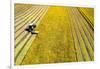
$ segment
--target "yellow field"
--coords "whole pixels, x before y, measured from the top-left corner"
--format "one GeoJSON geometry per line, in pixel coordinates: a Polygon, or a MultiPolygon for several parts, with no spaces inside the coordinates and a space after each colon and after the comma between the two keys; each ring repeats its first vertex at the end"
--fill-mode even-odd
{"type": "Polygon", "coordinates": [[[93,8],[85,8],[69,7],[51,6],[46,6],[32,5],[28,5],[22,4],[24,5],[16,4],[15,7],[15,28],[15,50],[14,54],[15,60],[15,64],[18,65],[36,64],[53,63],[72,62],[89,61],[93,61],[94,59],[94,13],[93,15],[94,11],[93,8]],[[38,35],[32,35],[23,30],[32,22],[35,22],[37,26],[36,30],[40,32],[39,33],[38,35]],[[24,9],[24,8],[26,9],[19,13],[19,9],[20,7],[24,9]]]}

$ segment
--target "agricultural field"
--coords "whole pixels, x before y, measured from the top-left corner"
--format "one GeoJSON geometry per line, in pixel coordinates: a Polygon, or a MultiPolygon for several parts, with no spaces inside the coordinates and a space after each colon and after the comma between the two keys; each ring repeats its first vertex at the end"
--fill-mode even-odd
{"type": "Polygon", "coordinates": [[[15,23],[14,28],[15,26],[15,38],[14,55],[15,65],[21,65],[40,64],[55,63],[74,62],[89,61],[93,61],[94,59],[94,9],[92,8],[86,8],[74,7],[56,6],[37,5],[25,4],[15,4],[15,13],[14,19],[15,23]],[[35,30],[40,32],[37,35],[35,34],[28,33],[25,29],[30,23],[35,23],[37,27],[36,28],[35,30]],[[22,8],[24,9],[21,9],[22,8]]]}

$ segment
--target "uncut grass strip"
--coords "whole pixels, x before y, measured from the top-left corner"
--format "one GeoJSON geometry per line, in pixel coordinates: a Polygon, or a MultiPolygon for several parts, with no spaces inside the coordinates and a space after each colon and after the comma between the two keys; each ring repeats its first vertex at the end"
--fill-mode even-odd
{"type": "MultiPolygon", "coordinates": [[[[47,12],[49,8],[49,6],[47,6],[45,11],[44,12],[44,13],[41,17],[39,21],[40,21],[41,21],[43,17],[44,17],[47,12]]],[[[37,25],[38,27],[39,23],[38,21],[37,25]]]]}
{"type": "MultiPolygon", "coordinates": [[[[67,9],[70,15],[68,15],[70,20],[70,22],[72,33],[74,39],[76,51],[77,53],[77,57],[78,61],[82,61],[85,60],[80,46],[78,37],[76,31],[76,30],[73,24],[73,20],[71,16],[74,16],[70,14],[72,14],[70,9],[67,9]]],[[[72,9],[72,8],[71,7],[71,9],[72,9]]]]}
{"type": "MultiPolygon", "coordinates": [[[[78,13],[77,14],[76,16],[77,18],[76,21],[77,19],[77,23],[76,23],[79,30],[81,34],[82,38],[84,41],[85,46],[89,55],[92,61],[93,57],[92,59],[93,55],[93,50],[90,44],[84,31],[82,25],[81,27],[79,23],[80,23],[82,22],[82,18],[80,22],[80,20],[78,17],[79,17],[78,14],[78,13]],[[79,21],[79,22],[78,22],[78,21],[79,21]]],[[[76,11],[75,10],[76,10],[78,9],[76,9],[74,10],[75,12],[76,12],[79,12],[77,11],[76,11]]]]}
{"type": "Polygon", "coordinates": [[[43,11],[39,16],[40,17],[38,17],[34,20],[34,24],[38,25],[40,20],[43,18],[43,14],[45,14],[47,8],[44,10],[43,11]]]}
{"type": "Polygon", "coordinates": [[[72,48],[74,52],[73,51],[75,61],[78,61],[77,52],[76,53],[75,41],[74,43],[72,32],[70,22],[71,22],[69,16],[70,15],[69,11],[68,13],[69,8],[67,8],[64,10],[66,14],[69,14],[69,15],[64,15],[66,16],[65,19],[68,27],[67,28],[69,29],[66,30],[70,36],[71,37],[67,36],[65,36],[69,38],[67,39],[71,41],[71,44],[68,46],[72,47],[72,48]],[[66,9],[67,9],[67,10],[66,11],[66,9]]]}
{"type": "Polygon", "coordinates": [[[85,61],[89,61],[90,59],[90,57],[87,51],[83,40],[80,32],[79,29],[78,29],[76,24],[77,22],[75,18],[76,18],[74,14],[76,13],[73,13],[74,12],[71,8],[73,16],[72,16],[74,23],[73,24],[75,27],[79,41],[82,52],[84,57],[85,61]]]}
{"type": "MultiPolygon", "coordinates": [[[[89,31],[87,30],[86,26],[84,25],[84,22],[82,23],[81,21],[83,21],[84,19],[82,19],[81,14],[77,11],[76,12],[78,12],[78,14],[76,15],[77,17],[80,16],[81,19],[83,20],[80,20],[81,27],[83,28],[83,30],[91,46],[93,51],[94,50],[94,47],[93,47],[94,45],[93,39],[89,31]],[[84,26],[84,27],[83,27],[84,26]]],[[[93,34],[94,34],[94,33],[93,34]]]]}
{"type": "Polygon", "coordinates": [[[42,13],[34,22],[34,25],[35,23],[38,27],[39,23],[46,13],[47,13],[48,7],[46,7],[46,8],[42,13]]]}
{"type": "Polygon", "coordinates": [[[27,39],[26,37],[26,41],[23,42],[21,46],[19,46],[16,48],[15,49],[15,63],[17,59],[17,58],[23,49],[24,47],[30,39],[32,36],[30,33],[27,39]]]}
{"type": "MultiPolygon", "coordinates": [[[[74,44],[71,31],[69,24],[69,20],[68,15],[64,15],[62,20],[62,16],[61,19],[57,20],[57,22],[61,21],[63,24],[64,25],[66,25],[64,27],[66,28],[65,32],[66,30],[66,34],[61,34],[63,35],[61,36],[66,35],[66,40],[67,42],[63,44],[66,44],[66,48],[65,46],[66,49],[63,50],[67,53],[66,54],[65,56],[67,56],[66,60],[64,57],[65,61],[68,59],[69,62],[76,62],[77,60],[76,52],[74,46],[74,44]],[[65,23],[66,24],[64,24],[64,23],[65,23]],[[66,52],[66,51],[67,51],[68,52],[66,52]]],[[[62,13],[63,15],[63,12],[66,13],[68,12],[63,9],[62,13]]],[[[58,55],[59,57],[59,52],[58,55]]],[[[58,26],[59,26],[59,25],[58,24],[58,26]]],[[[64,47],[63,46],[63,48],[64,48],[64,47]]],[[[62,56],[62,58],[63,58],[63,57],[62,56]]]]}

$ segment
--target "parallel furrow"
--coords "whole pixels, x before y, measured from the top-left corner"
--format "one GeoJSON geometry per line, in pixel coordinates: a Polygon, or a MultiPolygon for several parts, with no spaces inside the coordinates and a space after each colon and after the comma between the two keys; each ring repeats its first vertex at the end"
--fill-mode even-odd
{"type": "Polygon", "coordinates": [[[85,12],[83,12],[78,9],[80,13],[84,18],[87,22],[89,26],[90,26],[92,30],[94,30],[94,26],[90,20],[84,13],[85,12]]]}
{"type": "Polygon", "coordinates": [[[87,32],[82,29],[86,26],[82,25],[84,26],[81,26],[80,23],[83,23],[83,20],[79,18],[78,14],[79,14],[77,10],[78,9],[73,9],[75,13],[76,12],[77,14],[78,15],[75,14],[76,18],[77,16],[77,21],[79,22],[76,23],[79,30],[81,34],[84,41],[84,43],[88,52],[91,59],[92,61],[93,59],[93,49],[90,44],[87,38],[88,38],[86,34],[85,33],[87,32]]]}
{"type": "MultiPolygon", "coordinates": [[[[35,35],[33,36],[29,34],[25,37],[25,39],[21,41],[15,49],[15,60],[16,64],[20,64],[22,61],[24,57],[27,52],[27,51],[30,47],[32,42],[35,37],[35,35]]],[[[38,15],[34,21],[36,24],[40,22],[39,21],[43,18],[42,17],[45,13],[46,11],[47,13],[47,8],[49,7],[47,7],[44,9],[43,10],[40,14],[41,15],[38,15]]],[[[20,36],[19,35],[20,38],[23,37],[24,34],[26,33],[24,32],[23,31],[23,35],[20,36]]]]}
{"type": "MultiPolygon", "coordinates": [[[[19,31],[18,29],[16,36],[15,34],[15,38],[18,37],[19,34],[23,31],[24,31],[24,30],[27,26],[28,24],[34,22],[36,18],[37,17],[41,14],[37,13],[36,15],[32,14],[30,18],[29,16],[29,19],[22,23],[24,24],[20,29],[19,31]]],[[[41,13],[43,10],[42,8],[41,13]]]]}
{"type": "MultiPolygon", "coordinates": [[[[93,50],[94,48],[94,41],[93,43],[94,40],[91,35],[91,34],[88,29],[84,23],[84,22],[87,23],[87,22],[83,20],[85,20],[78,11],[77,9],[76,12],[79,13],[75,16],[79,17],[79,16],[81,17],[77,19],[80,21],[81,27],[82,29],[83,27],[83,30],[87,38],[87,39],[89,42],[93,50]]],[[[92,33],[93,35],[93,32],[92,33]]]]}
{"type": "Polygon", "coordinates": [[[19,24],[27,19],[27,18],[34,10],[34,12],[39,8],[32,8],[31,11],[28,12],[24,15],[23,16],[16,19],[15,20],[15,24],[16,22],[15,27],[19,25],[17,24],[19,24]]]}
{"type": "MultiPolygon", "coordinates": [[[[68,15],[70,20],[70,24],[72,32],[73,38],[75,45],[75,47],[77,55],[76,54],[78,61],[83,61],[84,59],[84,57],[80,46],[79,41],[75,28],[73,24],[73,20],[71,16],[69,15],[68,15]]],[[[70,9],[66,9],[69,10],[68,13],[71,14],[71,13],[70,9]]]]}
{"type": "MultiPolygon", "coordinates": [[[[25,36],[26,34],[22,35],[22,37],[20,38],[19,37],[16,39],[15,48],[22,41],[21,38],[23,39],[23,38],[25,38],[25,36]]],[[[42,11],[42,13],[39,16],[35,18],[34,22],[37,23],[37,22],[41,16],[44,14],[45,10],[44,11],[42,11]]],[[[22,30],[21,29],[19,30],[21,32],[21,31],[24,31],[25,28],[22,28],[22,30]],[[21,31],[20,30],[21,30],[21,31]]],[[[26,27],[27,24],[24,27],[26,27]]],[[[30,20],[31,21],[31,20],[30,20]]],[[[19,32],[18,33],[19,33],[19,32]]],[[[22,32],[23,33],[23,32],[22,32]]],[[[20,36],[21,36],[21,35],[20,36]]]]}
{"type": "Polygon", "coordinates": [[[75,17],[75,13],[71,8],[72,15],[73,13],[72,17],[73,19],[72,20],[74,21],[73,24],[75,28],[79,41],[80,45],[83,55],[84,59],[87,61],[91,60],[90,59],[90,57],[85,45],[85,44],[80,31],[77,25],[77,21],[78,22],[76,15],[75,17]]]}
{"type": "Polygon", "coordinates": [[[41,10],[42,12],[42,9],[38,9],[40,10],[36,10],[35,13],[33,12],[29,15],[28,15],[27,19],[26,19],[20,23],[19,22],[19,26],[18,24],[16,28],[15,26],[16,31],[14,32],[16,32],[24,26],[28,21],[34,17],[34,18],[38,15],[41,10]],[[37,11],[37,12],[36,13],[36,11],[37,11]]]}
{"type": "Polygon", "coordinates": [[[32,7],[28,9],[28,10],[21,14],[17,16],[15,16],[15,20],[18,19],[20,19],[21,16],[22,18],[24,14],[25,15],[33,9],[31,8],[35,8],[37,6],[32,6],[32,7]]]}

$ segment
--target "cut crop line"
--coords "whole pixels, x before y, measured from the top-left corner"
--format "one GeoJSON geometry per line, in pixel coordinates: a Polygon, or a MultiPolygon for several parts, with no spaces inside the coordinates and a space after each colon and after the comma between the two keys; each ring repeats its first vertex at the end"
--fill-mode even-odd
{"type": "Polygon", "coordinates": [[[19,54],[20,54],[24,47],[30,39],[32,36],[33,35],[29,35],[28,39],[27,39],[20,49],[15,55],[15,63],[16,61],[16,60],[19,54]]]}
{"type": "Polygon", "coordinates": [[[15,42],[15,48],[20,44],[22,40],[23,40],[27,37],[28,33],[26,33],[20,40],[16,42],[16,39],[15,42]]]}
{"type": "Polygon", "coordinates": [[[22,16],[23,18],[23,15],[27,14],[28,12],[32,10],[32,8],[37,7],[39,6],[32,6],[30,9],[21,14],[17,16],[15,16],[15,20],[16,19],[22,16]]]}
{"type": "MultiPolygon", "coordinates": [[[[15,20],[21,17],[23,17],[23,15],[25,15],[32,10],[33,7],[32,7],[23,13],[19,15],[16,15],[14,18],[15,20]]],[[[17,9],[16,8],[16,10],[17,10],[17,9]]]]}
{"type": "Polygon", "coordinates": [[[43,8],[36,8],[34,11],[34,9],[26,16],[22,18],[24,19],[20,20],[18,21],[20,22],[14,22],[16,23],[15,27],[16,27],[22,23],[23,22],[29,19],[29,18],[33,13],[34,15],[41,9],[43,8]]]}
{"type": "MultiPolygon", "coordinates": [[[[39,14],[39,18],[38,16],[34,21],[36,24],[37,22],[40,18],[42,15],[42,13],[44,13],[43,11],[40,16],[39,14]]],[[[20,34],[23,33],[22,31],[20,34]]],[[[44,11],[45,11],[45,10],[44,9],[44,11]]],[[[24,31],[24,30],[23,29],[23,31],[24,31]]],[[[19,34],[19,36],[20,36],[20,35],[19,34]]]]}
{"type": "MultiPolygon", "coordinates": [[[[90,26],[88,25],[87,21],[84,19],[84,17],[80,14],[80,17],[83,18],[85,21],[84,22],[83,24],[84,24],[88,31],[90,32],[90,35],[92,36],[92,39],[94,39],[93,31],[90,26]]],[[[79,10],[78,10],[79,11],[79,10]]],[[[80,13],[80,12],[79,13],[80,13]]]]}
{"type": "MultiPolygon", "coordinates": [[[[78,57],[78,61],[81,58],[79,57],[81,55],[82,58],[81,60],[85,60],[84,56],[83,57],[82,48],[80,47],[80,44],[77,33],[76,33],[77,31],[76,31],[75,26],[73,25],[73,15],[68,16],[70,17],[70,19],[72,19],[70,24],[71,24],[73,32],[72,32],[74,36],[74,39],[75,39],[75,47],[78,48],[77,51],[80,51],[79,55],[76,56],[78,57]],[[76,42],[77,42],[77,43],[76,42]],[[77,45],[78,44],[78,45],[77,45]],[[77,47],[78,46],[78,47],[77,47]]],[[[73,14],[71,13],[72,12],[71,9],[69,9],[70,11],[69,12],[70,14],[73,14]]]]}
{"type": "MultiPolygon", "coordinates": [[[[17,45],[21,42],[24,37],[22,34],[22,36],[23,38],[18,41],[17,40],[17,39],[16,38],[17,43],[16,41],[16,45],[17,45]]],[[[36,18],[35,21],[38,21],[36,18]]],[[[21,35],[20,34],[20,36],[21,36],[21,35]]]]}
{"type": "Polygon", "coordinates": [[[84,56],[85,60],[90,60],[90,59],[89,55],[87,51],[84,43],[80,32],[77,25],[76,26],[77,21],[75,20],[77,20],[74,14],[74,12],[73,8],[72,10],[71,8],[72,12],[73,16],[74,15],[73,18],[73,20],[75,24],[74,23],[75,28],[77,31],[76,30],[78,38],[81,45],[80,45],[82,49],[81,49],[84,56]]]}
{"type": "Polygon", "coordinates": [[[31,14],[32,16],[33,11],[35,13],[38,9],[39,8],[34,8],[25,15],[22,16],[24,17],[20,17],[15,20],[15,24],[16,22],[15,27],[16,27],[22,22],[26,20],[31,14]]]}
{"type": "MultiPolygon", "coordinates": [[[[86,30],[84,29],[86,26],[83,25],[82,24],[81,20],[79,19],[80,22],[80,25],[82,28],[87,38],[87,40],[89,41],[89,43],[93,51],[93,44],[92,45],[90,41],[92,41],[92,43],[93,43],[93,39],[92,40],[89,40],[89,36],[88,36],[90,34],[89,31],[87,31],[87,29],[86,30]],[[88,35],[87,33],[89,33],[88,35]],[[83,27],[84,26],[84,27],[83,27]]],[[[76,12],[78,13],[76,16],[78,17],[79,16],[82,14],[78,13],[78,10],[76,12]],[[80,14],[80,15],[79,14],[80,14]]],[[[90,38],[92,38],[92,36],[90,36],[90,38]]]]}
{"type": "Polygon", "coordinates": [[[94,26],[93,25],[86,15],[78,9],[80,13],[87,22],[89,26],[90,26],[93,31],[94,31],[94,27],[93,29],[94,26]]]}
{"type": "MultiPolygon", "coordinates": [[[[81,27],[79,23],[81,23],[79,17],[78,19],[78,12],[77,14],[77,15],[75,14],[76,15],[77,19],[75,20],[80,21],[76,23],[79,30],[81,34],[83,40],[88,53],[91,59],[92,61],[92,58],[91,58],[93,53],[92,47],[91,46],[88,40],[84,31],[83,30],[82,25],[81,27]],[[91,54],[91,55],[90,56],[90,54],[91,54]]],[[[73,11],[78,10],[76,9],[73,11]]],[[[77,12],[79,11],[75,11],[77,12]]]]}
{"type": "MultiPolygon", "coordinates": [[[[27,50],[25,50],[23,57],[24,55],[23,59],[25,56],[25,55],[30,47],[32,45],[27,45],[29,46],[27,50]]],[[[23,52],[25,48],[26,49],[27,46],[25,46],[24,48],[23,46],[23,52]]],[[[41,16],[41,18],[40,21],[42,18],[41,16]]],[[[33,41],[35,38],[34,36],[34,38],[33,41]]],[[[47,11],[46,10],[46,12],[47,12],[47,11]]],[[[45,12],[45,14],[46,14],[46,13],[45,12]]],[[[38,22],[38,24],[39,24],[39,23],[38,22]]],[[[26,45],[26,44],[25,43],[25,45],[26,45]]],[[[21,55],[20,54],[20,56],[21,56],[21,55]]],[[[16,59],[17,59],[17,58],[16,57],[16,59]]]]}
{"type": "MultiPolygon", "coordinates": [[[[19,13],[15,13],[15,16],[18,16],[24,13],[25,12],[17,12],[19,13]]],[[[27,11],[33,6],[29,7],[23,11],[27,12],[25,11],[27,11]]],[[[17,9],[15,5],[15,7],[15,12],[17,9]]]]}
{"type": "Polygon", "coordinates": [[[17,27],[15,32],[16,32],[25,26],[25,25],[28,24],[28,22],[30,19],[35,20],[37,16],[41,13],[42,13],[43,9],[40,9],[38,12],[32,15],[31,17],[26,20],[26,22],[23,22],[22,26],[20,25],[19,28],[17,27]],[[41,11],[40,10],[41,10],[41,11]],[[34,18],[33,17],[34,17],[34,18]],[[32,18],[33,18],[33,19],[32,18]],[[24,25],[23,25],[24,24],[24,25]]]}

